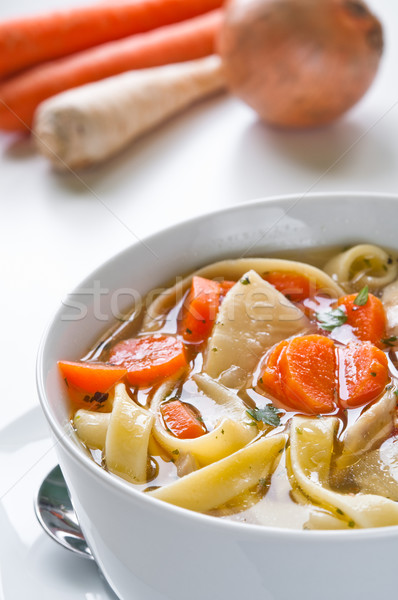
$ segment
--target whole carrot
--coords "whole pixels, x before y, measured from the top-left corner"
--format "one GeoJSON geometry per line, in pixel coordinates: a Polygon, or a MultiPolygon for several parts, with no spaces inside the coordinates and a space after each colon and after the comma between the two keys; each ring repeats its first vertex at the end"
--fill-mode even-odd
{"type": "Polygon", "coordinates": [[[221,22],[222,11],[216,10],[201,16],[138,35],[130,36],[121,40],[107,43],[62,59],[39,65],[0,84],[0,129],[11,131],[23,131],[31,127],[35,110],[42,101],[65,90],[96,81],[133,69],[138,69],[191,60],[214,53],[215,41],[221,22]]]}
{"type": "Polygon", "coordinates": [[[132,2],[121,1],[43,14],[36,16],[8,20],[0,23],[0,78],[4,77],[41,62],[58,58],[110,41],[116,40],[133,34],[140,33],[197,16],[220,7],[224,0],[137,0],[132,2]]]}

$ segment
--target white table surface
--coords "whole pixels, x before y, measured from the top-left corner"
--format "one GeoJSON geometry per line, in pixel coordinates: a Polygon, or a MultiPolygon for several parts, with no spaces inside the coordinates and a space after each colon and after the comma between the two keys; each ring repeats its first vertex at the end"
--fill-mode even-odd
{"type": "MultiPolygon", "coordinates": [[[[341,120],[330,128],[304,133],[293,133],[271,130],[260,124],[251,110],[233,98],[221,96],[191,109],[155,131],[103,166],[74,175],[56,175],[43,158],[37,155],[30,140],[0,133],[0,192],[1,308],[2,320],[0,350],[2,386],[0,433],[0,496],[2,500],[0,515],[0,567],[2,574],[0,592],[7,600],[22,599],[21,590],[30,589],[26,598],[48,598],[37,582],[47,578],[50,599],[51,584],[66,591],[56,598],[108,599],[91,565],[81,563],[45,538],[34,520],[32,505],[34,490],[41,478],[56,461],[39,411],[35,385],[35,356],[42,333],[50,317],[68,291],[99,263],[128,245],[163,227],[201,213],[261,197],[301,192],[348,190],[398,193],[398,4],[393,0],[370,0],[370,4],[384,23],[386,46],[380,71],[371,89],[362,101],[341,120]],[[16,587],[12,581],[22,571],[30,572],[29,588],[16,587]]],[[[16,0],[0,3],[0,19],[81,3],[77,0],[16,0]]]]}

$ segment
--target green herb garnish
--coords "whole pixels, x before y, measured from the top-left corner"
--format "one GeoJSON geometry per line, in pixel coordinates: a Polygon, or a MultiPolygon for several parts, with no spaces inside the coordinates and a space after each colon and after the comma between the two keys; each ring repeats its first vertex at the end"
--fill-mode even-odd
{"type": "Polygon", "coordinates": [[[179,449],[176,449],[172,451],[172,454],[179,455],[179,449]]]}
{"type": "Polygon", "coordinates": [[[386,345],[391,346],[395,345],[398,339],[397,336],[390,336],[392,337],[382,339],[381,342],[386,345]]]}
{"type": "Polygon", "coordinates": [[[260,478],[258,483],[259,487],[263,489],[267,487],[267,479],[265,478],[260,478]]]}
{"type": "Polygon", "coordinates": [[[355,527],[355,522],[351,520],[348,522],[348,527],[353,528],[355,527]]]}
{"type": "Polygon", "coordinates": [[[247,409],[246,411],[255,421],[260,422],[276,427],[280,425],[280,411],[275,407],[271,405],[267,405],[263,408],[247,409]]]}
{"type": "Polygon", "coordinates": [[[316,318],[322,329],[327,331],[331,331],[337,327],[342,326],[347,320],[347,314],[344,308],[338,307],[340,308],[333,309],[327,312],[316,313],[316,318]]]}
{"type": "Polygon", "coordinates": [[[240,280],[240,282],[242,285],[246,285],[250,284],[250,280],[248,276],[245,277],[240,280]]]}
{"type": "Polygon", "coordinates": [[[375,372],[370,372],[370,374],[372,377],[376,377],[377,375],[377,373],[375,372]]]}
{"type": "Polygon", "coordinates": [[[365,285],[360,291],[356,297],[353,303],[357,306],[362,306],[366,304],[368,300],[368,292],[369,290],[368,285],[365,285]]]}
{"type": "Polygon", "coordinates": [[[89,403],[96,403],[101,404],[106,402],[109,396],[109,393],[102,393],[97,391],[91,396],[88,395],[84,396],[83,401],[89,403]]]}
{"type": "Polygon", "coordinates": [[[186,333],[190,335],[192,334],[192,330],[191,330],[188,328],[186,328],[186,333]]]}

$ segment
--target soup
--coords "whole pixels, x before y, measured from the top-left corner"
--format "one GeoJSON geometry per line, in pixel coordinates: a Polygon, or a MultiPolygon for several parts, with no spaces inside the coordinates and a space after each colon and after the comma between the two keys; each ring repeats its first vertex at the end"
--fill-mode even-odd
{"type": "Polygon", "coordinates": [[[61,362],[59,366],[68,387],[73,425],[79,440],[99,465],[157,499],[216,517],[288,528],[325,529],[374,527],[398,524],[398,437],[396,432],[398,316],[397,258],[380,247],[363,244],[328,254],[323,267],[289,258],[249,258],[223,261],[206,266],[157,294],[149,294],[141,311],[105,337],[79,363],[61,362]]]}

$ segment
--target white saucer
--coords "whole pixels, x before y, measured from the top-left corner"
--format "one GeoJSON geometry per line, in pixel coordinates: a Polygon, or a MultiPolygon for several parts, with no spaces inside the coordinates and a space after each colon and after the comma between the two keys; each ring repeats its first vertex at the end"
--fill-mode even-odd
{"type": "Polygon", "coordinates": [[[33,500],[43,478],[57,462],[53,443],[49,436],[48,428],[39,407],[35,407],[0,431],[0,530],[1,534],[0,549],[0,599],[5,600],[81,600],[115,600],[115,596],[108,590],[100,575],[94,562],[77,557],[51,540],[42,530],[36,519],[33,506],[33,500]]]}

